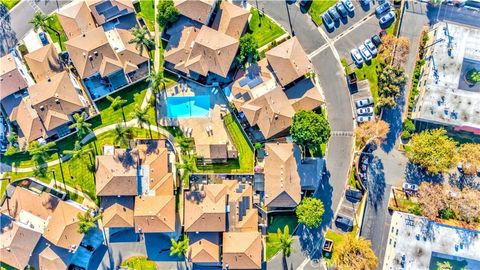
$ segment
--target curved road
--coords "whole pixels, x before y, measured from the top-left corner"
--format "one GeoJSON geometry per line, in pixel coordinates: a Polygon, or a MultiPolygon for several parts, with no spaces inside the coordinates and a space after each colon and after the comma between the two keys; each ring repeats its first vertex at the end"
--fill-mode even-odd
{"type": "MultiPolygon", "coordinates": [[[[324,202],[325,210],[324,221],[319,231],[300,230],[298,240],[294,244],[294,251],[289,259],[288,268],[301,269],[315,267],[308,258],[319,258],[323,234],[326,228],[331,226],[332,221],[342,201],[349,170],[352,164],[354,140],[353,135],[354,124],[350,97],[343,69],[340,62],[340,58],[332,40],[324,30],[314,25],[308,14],[303,14],[297,5],[288,5],[293,28],[295,34],[299,40],[306,53],[310,55],[312,63],[317,74],[325,96],[328,119],[332,130],[332,135],[328,144],[326,158],[327,173],[315,194],[324,202]]],[[[262,10],[291,33],[286,8],[283,2],[273,1],[258,1],[258,8],[262,10]]],[[[283,269],[281,256],[277,256],[268,263],[268,269],[283,269]]],[[[256,1],[248,1],[252,6],[256,6],[256,1]]]]}

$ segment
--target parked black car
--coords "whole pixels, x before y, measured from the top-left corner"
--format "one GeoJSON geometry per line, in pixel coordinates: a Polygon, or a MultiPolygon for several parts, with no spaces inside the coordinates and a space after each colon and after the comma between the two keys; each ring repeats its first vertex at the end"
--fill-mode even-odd
{"type": "Polygon", "coordinates": [[[345,231],[352,231],[353,229],[353,225],[354,223],[352,219],[342,216],[338,215],[337,216],[335,220],[335,225],[339,228],[345,231]]]}
{"type": "Polygon", "coordinates": [[[348,16],[348,12],[345,7],[341,2],[340,2],[336,4],[336,8],[338,12],[341,17],[346,17],[348,16]]]}
{"type": "Polygon", "coordinates": [[[371,38],[372,43],[377,47],[378,47],[382,44],[381,39],[378,35],[373,35],[371,38]]]}

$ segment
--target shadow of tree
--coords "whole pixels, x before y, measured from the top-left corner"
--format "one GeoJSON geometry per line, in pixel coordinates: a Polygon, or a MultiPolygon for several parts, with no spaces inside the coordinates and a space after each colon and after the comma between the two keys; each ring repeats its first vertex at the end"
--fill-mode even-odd
{"type": "Polygon", "coordinates": [[[370,199],[369,202],[374,208],[376,212],[379,205],[383,200],[384,195],[386,186],[384,170],[384,167],[381,159],[375,156],[369,164],[368,173],[368,195],[370,199]]]}
{"type": "Polygon", "coordinates": [[[454,186],[462,190],[466,187],[468,187],[480,190],[480,184],[476,179],[475,175],[468,175],[455,172],[448,174],[448,183],[452,186],[454,186]]]}
{"type": "Polygon", "coordinates": [[[390,129],[384,142],[381,146],[382,150],[388,153],[394,148],[396,142],[400,135],[402,131],[402,116],[405,105],[405,89],[400,90],[400,96],[396,99],[397,103],[395,107],[391,108],[387,108],[383,109],[382,119],[390,125],[390,129]]]}
{"type": "Polygon", "coordinates": [[[434,183],[441,183],[445,180],[442,174],[428,174],[425,169],[422,168],[410,162],[408,162],[406,168],[406,173],[405,171],[406,178],[406,182],[410,183],[419,184],[424,181],[434,183]]]}
{"type": "Polygon", "coordinates": [[[10,49],[14,48],[18,41],[16,34],[13,30],[11,26],[11,19],[7,9],[4,5],[0,4],[0,41],[1,39],[0,48],[0,56],[3,56],[9,53],[10,49]]]}

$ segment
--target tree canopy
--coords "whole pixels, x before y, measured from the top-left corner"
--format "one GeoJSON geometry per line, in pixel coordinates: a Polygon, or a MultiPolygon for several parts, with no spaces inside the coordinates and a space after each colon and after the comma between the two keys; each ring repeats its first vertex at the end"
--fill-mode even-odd
{"type": "Polygon", "coordinates": [[[167,24],[175,22],[180,14],[179,12],[174,5],[174,2],[171,0],[160,0],[158,4],[158,15],[157,20],[159,24],[161,27],[165,27],[167,24]]]}
{"type": "Polygon", "coordinates": [[[302,110],[294,114],[293,120],[290,131],[292,137],[294,142],[302,146],[311,150],[318,150],[321,144],[327,143],[330,137],[331,130],[328,122],[323,115],[318,114],[312,111],[302,110]]]}
{"type": "Polygon", "coordinates": [[[407,80],[404,69],[391,65],[386,65],[382,70],[378,77],[379,95],[378,107],[392,107],[396,106],[396,100],[405,84],[407,80]]]}
{"type": "Polygon", "coordinates": [[[324,211],[324,206],[321,200],[311,197],[305,197],[297,207],[296,210],[296,214],[299,222],[305,224],[309,228],[317,228],[321,224],[324,211]]]}
{"type": "Polygon", "coordinates": [[[409,149],[407,152],[407,156],[411,162],[426,169],[429,173],[434,174],[446,172],[456,164],[458,160],[457,143],[447,136],[447,133],[445,129],[436,129],[432,130],[428,130],[414,135],[411,140],[409,149]]]}
{"type": "Polygon", "coordinates": [[[281,250],[284,257],[285,258],[290,256],[292,251],[292,245],[293,241],[292,237],[289,232],[289,228],[286,224],[283,231],[279,228],[277,230],[277,234],[278,244],[281,250]]]}
{"type": "Polygon", "coordinates": [[[349,233],[344,236],[344,240],[337,245],[333,254],[333,261],[338,270],[346,270],[355,269],[362,270],[375,269],[378,264],[378,260],[371,247],[371,242],[361,237],[356,237],[354,233],[349,233]]]}
{"type": "Polygon", "coordinates": [[[468,143],[461,145],[459,150],[460,156],[460,158],[462,162],[463,169],[465,174],[475,174],[480,168],[480,144],[468,143]]]}
{"type": "Polygon", "coordinates": [[[258,44],[253,35],[249,34],[246,34],[240,38],[239,53],[239,62],[243,64],[248,63],[246,62],[254,63],[259,59],[258,46],[258,44]]]}
{"type": "Polygon", "coordinates": [[[92,212],[90,208],[84,213],[79,213],[78,212],[77,217],[79,221],[79,225],[78,232],[84,234],[85,234],[91,229],[95,227],[96,227],[96,221],[100,219],[101,215],[92,216],[92,212]]]}
{"type": "Polygon", "coordinates": [[[370,141],[376,145],[380,145],[386,138],[389,131],[389,124],[382,120],[377,121],[368,121],[359,125],[355,130],[355,137],[356,145],[357,149],[361,149],[370,141]]]}

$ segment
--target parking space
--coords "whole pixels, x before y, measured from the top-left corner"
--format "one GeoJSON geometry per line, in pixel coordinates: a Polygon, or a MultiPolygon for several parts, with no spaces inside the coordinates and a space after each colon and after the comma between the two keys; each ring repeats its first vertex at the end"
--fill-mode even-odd
{"type": "Polygon", "coordinates": [[[359,44],[360,45],[367,39],[371,38],[374,34],[378,34],[381,30],[379,25],[378,20],[374,15],[360,25],[355,31],[351,31],[347,34],[338,37],[339,39],[335,42],[335,46],[341,58],[347,59],[348,63],[351,63],[352,61],[350,54],[351,49],[358,48],[359,44]]]}
{"type": "MultiPolygon", "coordinates": [[[[327,34],[329,38],[334,38],[340,35],[352,27],[357,23],[361,21],[366,17],[375,12],[375,9],[378,5],[378,1],[371,1],[368,6],[361,5],[358,1],[353,0],[352,2],[355,8],[356,9],[345,18],[343,18],[339,21],[335,22],[335,29],[331,30],[327,29],[327,34]]],[[[378,21],[376,18],[376,22],[378,26],[378,21]]]]}

